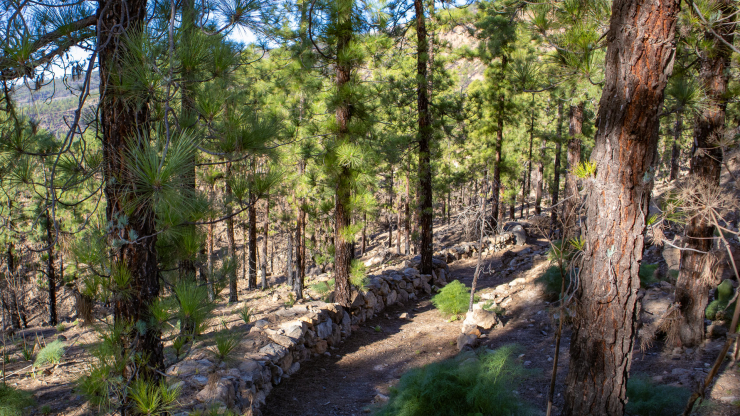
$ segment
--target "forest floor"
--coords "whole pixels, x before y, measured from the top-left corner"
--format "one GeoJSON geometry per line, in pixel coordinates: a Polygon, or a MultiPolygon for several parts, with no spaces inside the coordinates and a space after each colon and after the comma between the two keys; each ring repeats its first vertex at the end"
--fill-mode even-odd
{"type": "MultiPolygon", "coordinates": [[[[286,379],[271,392],[262,411],[265,416],[358,415],[367,413],[386,400],[390,389],[406,371],[455,356],[458,352],[456,343],[462,321],[450,321],[431,305],[429,296],[400,305],[394,305],[353,331],[353,335],[336,349],[302,363],[300,371],[286,379]]],[[[478,283],[479,293],[491,292],[502,284],[506,289],[504,325],[483,335],[480,343],[492,349],[516,343],[520,349],[517,359],[531,371],[528,380],[517,390],[520,396],[544,415],[555,347],[552,311],[535,279],[541,275],[547,266],[545,259],[548,243],[544,238],[531,234],[527,245],[495,253],[484,258],[485,263],[497,265],[491,273],[483,273],[478,283]],[[498,272],[508,265],[508,272],[498,272]]],[[[42,406],[48,406],[52,415],[77,416],[99,414],[74,389],[76,379],[89,369],[90,347],[98,343],[95,329],[67,324],[65,329],[37,325],[16,334],[5,350],[11,358],[5,366],[8,384],[34,393],[37,404],[29,414],[41,414],[42,406]],[[61,364],[34,369],[22,356],[23,336],[31,349],[37,338],[47,343],[59,338],[65,341],[67,350],[61,364]]],[[[725,339],[721,336],[708,340],[698,349],[668,349],[660,338],[643,352],[636,341],[631,375],[644,375],[658,384],[668,384],[690,389],[706,375],[725,339]]],[[[700,413],[710,415],[727,416],[740,414],[740,367],[728,365],[729,359],[722,368],[700,413]]],[[[255,319],[276,320],[276,312],[284,308],[287,290],[280,282],[273,282],[273,288],[268,291],[240,291],[240,299],[255,310],[255,319]]],[[[568,369],[568,353],[570,332],[565,330],[561,344],[554,405],[556,415],[562,407],[565,379],[568,369]]],[[[645,294],[645,313],[671,302],[672,284],[663,282],[648,289],[645,294]]],[[[466,258],[450,263],[450,274],[470,287],[476,264],[476,258],[466,258]]],[[[214,330],[223,324],[236,329],[240,324],[233,310],[238,306],[220,302],[212,326],[214,330]]],[[[448,246],[467,239],[459,226],[438,226],[435,239],[448,246]]],[[[388,235],[378,234],[370,243],[368,258],[378,251],[388,235]]],[[[655,248],[647,250],[646,261],[666,264],[660,251],[655,248]]]]}

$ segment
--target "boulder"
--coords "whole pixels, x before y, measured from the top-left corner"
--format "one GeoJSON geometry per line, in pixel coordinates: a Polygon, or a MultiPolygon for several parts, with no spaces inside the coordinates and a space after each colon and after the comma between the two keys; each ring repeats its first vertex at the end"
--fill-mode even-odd
{"type": "Polygon", "coordinates": [[[398,295],[398,302],[402,303],[406,303],[409,299],[409,293],[405,290],[401,289],[397,291],[398,295]]]}
{"type": "Polygon", "coordinates": [[[347,337],[351,335],[351,318],[347,311],[344,311],[344,314],[341,323],[341,334],[343,337],[347,337]]]}
{"type": "Polygon", "coordinates": [[[222,378],[215,382],[206,384],[205,388],[196,394],[196,399],[202,403],[215,404],[222,404],[231,409],[235,403],[235,389],[233,384],[229,379],[222,378]]]}
{"type": "Polygon", "coordinates": [[[517,225],[512,228],[511,233],[515,236],[517,245],[526,245],[527,239],[527,234],[524,228],[520,225],[517,225]]]}
{"type": "Polygon", "coordinates": [[[316,331],[318,338],[323,339],[327,339],[332,333],[332,320],[328,320],[316,326],[316,331]]]}
{"type": "Polygon", "coordinates": [[[377,300],[376,296],[375,295],[372,291],[368,291],[364,294],[365,304],[366,308],[371,309],[372,309],[376,306],[377,300]]]}
{"type": "Polygon", "coordinates": [[[460,334],[457,339],[457,347],[459,351],[466,349],[473,349],[477,346],[478,342],[478,337],[473,334],[460,334]]]}
{"type": "Polygon", "coordinates": [[[270,343],[259,349],[260,353],[265,355],[271,361],[276,362],[284,357],[288,354],[288,348],[285,347],[276,343],[270,343]]]}
{"type": "Polygon", "coordinates": [[[357,291],[353,291],[351,295],[350,309],[354,310],[360,308],[365,305],[365,301],[364,297],[361,292],[357,291]]]}
{"type": "Polygon", "coordinates": [[[387,305],[392,305],[396,303],[398,298],[398,295],[396,291],[394,290],[388,294],[386,302],[387,305]]]}
{"type": "Polygon", "coordinates": [[[482,309],[475,309],[472,311],[467,312],[465,321],[464,322],[464,327],[467,323],[467,325],[479,327],[488,330],[497,327],[501,322],[495,312],[485,310],[481,308],[482,309]]]}

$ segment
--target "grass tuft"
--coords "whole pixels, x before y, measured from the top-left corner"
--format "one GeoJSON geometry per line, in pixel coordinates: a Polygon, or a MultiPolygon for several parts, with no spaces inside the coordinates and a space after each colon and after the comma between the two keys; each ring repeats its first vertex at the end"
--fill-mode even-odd
{"type": "Polygon", "coordinates": [[[252,311],[246,303],[242,307],[237,310],[237,313],[244,323],[248,325],[251,320],[252,316],[252,311]]]}
{"type": "Polygon", "coordinates": [[[17,390],[7,385],[0,383],[0,416],[23,416],[23,409],[34,404],[32,393],[21,390],[17,390]]]}
{"type": "Polygon", "coordinates": [[[462,283],[456,280],[455,280],[441,289],[439,293],[432,298],[432,304],[445,315],[450,316],[458,316],[466,312],[468,309],[470,298],[470,289],[462,283]]]}
{"type": "Polygon", "coordinates": [[[688,389],[672,386],[655,384],[645,376],[634,376],[629,379],[627,385],[627,392],[628,402],[626,408],[626,413],[635,416],[673,416],[682,413],[691,393],[688,389]]]}
{"type": "Polygon", "coordinates": [[[239,338],[235,335],[229,332],[224,330],[225,331],[219,331],[215,336],[215,344],[212,351],[217,358],[221,361],[226,361],[229,357],[231,353],[235,350],[239,343],[239,338]]]}
{"type": "Polygon", "coordinates": [[[656,271],[659,265],[657,264],[649,264],[643,263],[640,265],[639,274],[641,287],[645,288],[661,281],[656,276],[656,271]]]}
{"type": "MultiPolygon", "coordinates": [[[[559,300],[562,286],[562,276],[559,266],[555,265],[548,268],[541,276],[536,279],[536,283],[542,286],[544,291],[546,300],[553,302],[559,300]]],[[[564,270],[565,278],[566,280],[565,285],[567,290],[569,282],[569,278],[567,270],[564,270]]]]}
{"type": "Polygon", "coordinates": [[[513,391],[523,382],[527,372],[513,357],[515,347],[510,345],[501,347],[494,351],[483,349],[474,352],[464,353],[453,359],[431,364],[411,371],[403,375],[397,387],[391,389],[390,399],[386,405],[377,412],[375,416],[446,416],[469,415],[504,416],[533,414],[532,409],[513,391]]]}
{"type": "Polygon", "coordinates": [[[37,354],[36,359],[34,363],[34,367],[39,367],[46,364],[59,364],[63,355],[65,351],[65,347],[63,342],[59,340],[55,340],[54,342],[50,343],[45,347],[37,354]]]}

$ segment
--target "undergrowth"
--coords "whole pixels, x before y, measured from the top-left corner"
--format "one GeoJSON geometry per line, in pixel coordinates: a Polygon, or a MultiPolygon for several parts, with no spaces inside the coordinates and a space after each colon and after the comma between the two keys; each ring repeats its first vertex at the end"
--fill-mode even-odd
{"type": "Polygon", "coordinates": [[[55,340],[54,342],[50,343],[39,352],[36,357],[34,364],[35,368],[45,364],[59,364],[64,353],[65,349],[63,342],[59,340],[55,340]]]}
{"type": "MultiPolygon", "coordinates": [[[[545,271],[541,276],[536,279],[537,284],[542,286],[547,300],[552,302],[559,300],[561,292],[562,280],[562,275],[560,269],[557,265],[554,265],[545,270],[545,271]]],[[[570,280],[567,270],[564,270],[565,278],[566,279],[565,284],[567,290],[570,280]]]]}
{"type": "Polygon", "coordinates": [[[21,390],[17,390],[7,385],[0,383],[0,416],[19,416],[23,415],[23,409],[34,404],[32,393],[21,390]]]}
{"type": "Polygon", "coordinates": [[[334,290],[335,284],[335,279],[330,279],[327,281],[322,281],[314,284],[309,287],[318,294],[324,299],[327,300],[331,294],[334,290]]]}
{"type": "Polygon", "coordinates": [[[389,402],[377,412],[375,416],[446,416],[469,415],[503,416],[528,415],[533,413],[531,408],[514,392],[524,379],[528,372],[513,358],[516,346],[510,345],[501,347],[494,351],[483,349],[473,352],[464,353],[453,359],[431,364],[411,371],[403,375],[397,387],[392,388],[389,402]]]}
{"type": "Polygon", "coordinates": [[[626,406],[626,414],[637,416],[674,416],[682,413],[691,393],[688,389],[672,386],[655,384],[645,376],[640,375],[629,378],[627,385],[627,392],[628,402],[626,406]]]}
{"type": "Polygon", "coordinates": [[[440,290],[440,292],[432,298],[432,304],[445,315],[450,316],[458,316],[466,312],[468,309],[470,297],[470,289],[458,280],[455,280],[448,284],[440,290]]]}
{"type": "Polygon", "coordinates": [[[643,263],[640,265],[639,274],[641,287],[645,288],[646,287],[661,281],[656,275],[656,271],[659,265],[657,264],[649,264],[643,263]]]}

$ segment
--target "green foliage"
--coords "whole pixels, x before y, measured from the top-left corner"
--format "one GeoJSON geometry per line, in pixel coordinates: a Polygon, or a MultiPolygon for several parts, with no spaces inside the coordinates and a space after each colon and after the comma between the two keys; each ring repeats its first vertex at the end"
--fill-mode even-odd
{"type": "Polygon", "coordinates": [[[691,393],[688,389],[672,386],[654,384],[645,376],[634,376],[629,378],[627,385],[627,392],[628,402],[626,408],[626,413],[631,415],[640,416],[672,416],[681,414],[686,404],[691,393]]]}
{"type": "Polygon", "coordinates": [[[573,173],[577,178],[583,179],[592,178],[596,176],[597,166],[595,162],[586,161],[581,163],[574,169],[573,173]]]}
{"type": "Polygon", "coordinates": [[[33,356],[33,347],[28,345],[24,341],[23,345],[20,348],[21,354],[24,360],[28,361],[32,360],[33,356]]]}
{"type": "Polygon", "coordinates": [[[327,281],[322,281],[314,284],[309,287],[320,295],[323,296],[328,294],[334,290],[335,283],[335,279],[330,279],[327,281]]]}
{"type": "Polygon", "coordinates": [[[733,296],[734,292],[733,286],[730,280],[725,280],[717,287],[717,297],[714,301],[710,302],[705,311],[706,318],[712,320],[718,320],[725,319],[729,312],[730,315],[734,309],[734,303],[731,305],[727,305],[733,296]]]}
{"type": "Polygon", "coordinates": [[[48,405],[43,405],[40,410],[43,415],[50,415],[51,413],[51,407],[48,405]]]}
{"type": "Polygon", "coordinates": [[[241,319],[245,324],[249,324],[251,320],[252,316],[252,311],[246,303],[245,302],[237,311],[237,313],[241,319]]]}
{"type": "Polygon", "coordinates": [[[456,358],[414,369],[403,375],[397,387],[392,388],[389,402],[375,416],[446,416],[469,415],[504,416],[517,415],[528,415],[534,412],[514,391],[524,379],[526,371],[513,357],[515,346],[503,346],[494,351],[483,349],[473,352],[460,354],[456,358]]]}
{"type": "Polygon", "coordinates": [[[182,328],[193,332],[189,335],[199,335],[203,330],[207,320],[210,316],[215,306],[208,298],[207,288],[193,281],[184,281],[179,283],[175,287],[175,294],[178,301],[178,306],[176,314],[180,320],[182,328]]]}
{"type": "Polygon", "coordinates": [[[456,279],[441,289],[439,293],[432,298],[432,304],[445,315],[455,317],[465,313],[468,309],[470,298],[470,289],[465,285],[456,279]]]}
{"type": "Polygon", "coordinates": [[[560,266],[554,265],[545,270],[545,272],[536,279],[537,284],[542,285],[547,300],[553,302],[559,300],[561,294],[563,279],[563,275],[565,275],[565,286],[567,290],[570,280],[567,268],[561,273],[560,266]]]}
{"type": "Polygon", "coordinates": [[[21,390],[17,390],[5,384],[0,383],[0,416],[20,416],[24,415],[23,409],[34,404],[33,396],[32,393],[21,390]]]}
{"type": "Polygon", "coordinates": [[[639,271],[640,283],[643,288],[651,285],[660,281],[656,276],[656,272],[659,266],[658,264],[651,264],[641,263],[639,271]]]}
{"type": "Polygon", "coordinates": [[[487,311],[494,312],[495,314],[500,316],[505,314],[505,308],[498,306],[493,300],[489,300],[482,305],[482,309],[483,309],[487,311]]]}
{"type": "Polygon", "coordinates": [[[54,342],[50,343],[38,352],[34,363],[34,367],[39,367],[45,364],[59,364],[63,355],[65,351],[65,347],[63,342],[59,340],[55,340],[54,342]]]}
{"type": "Polygon", "coordinates": [[[175,351],[176,357],[180,358],[179,357],[182,349],[184,347],[188,340],[188,336],[177,336],[173,341],[172,346],[175,351]]]}
{"type": "Polygon", "coordinates": [[[292,307],[296,302],[296,300],[294,295],[291,291],[289,294],[289,299],[283,304],[287,307],[292,307]]]}
{"type": "Polygon", "coordinates": [[[368,282],[367,275],[367,269],[362,261],[355,259],[351,262],[350,279],[350,283],[362,291],[366,290],[368,282]]]}
{"type": "Polygon", "coordinates": [[[238,335],[232,333],[227,330],[217,332],[214,338],[215,344],[211,350],[220,361],[226,361],[231,353],[235,350],[239,343],[238,335]]]}
{"type": "Polygon", "coordinates": [[[57,332],[64,332],[66,329],[66,327],[64,323],[58,323],[56,327],[57,332]]]}
{"type": "Polygon", "coordinates": [[[176,401],[180,394],[181,390],[179,386],[174,388],[170,387],[163,381],[156,384],[140,379],[133,382],[129,391],[129,396],[133,402],[136,414],[150,416],[169,415],[176,405],[176,401]]]}

